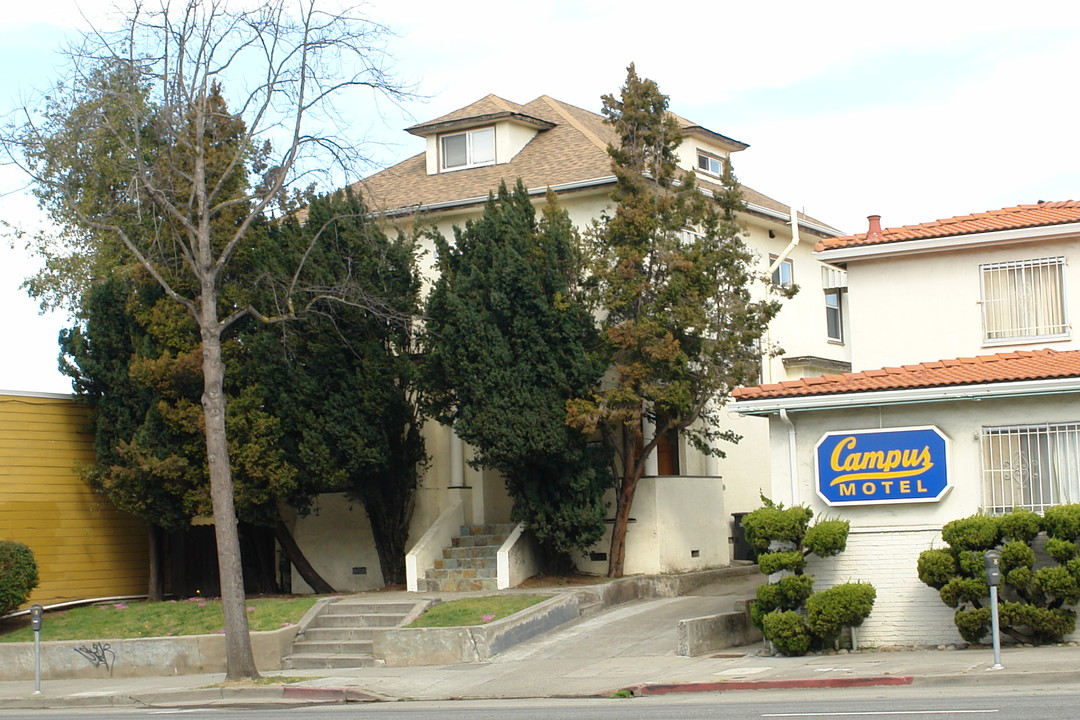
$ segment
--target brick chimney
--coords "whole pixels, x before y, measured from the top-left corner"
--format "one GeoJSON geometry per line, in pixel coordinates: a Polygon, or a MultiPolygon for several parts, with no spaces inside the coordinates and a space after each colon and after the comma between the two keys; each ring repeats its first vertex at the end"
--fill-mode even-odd
{"type": "Polygon", "coordinates": [[[866,237],[866,241],[869,243],[883,242],[883,235],[880,222],[880,215],[872,215],[867,218],[869,222],[869,228],[866,237]]]}

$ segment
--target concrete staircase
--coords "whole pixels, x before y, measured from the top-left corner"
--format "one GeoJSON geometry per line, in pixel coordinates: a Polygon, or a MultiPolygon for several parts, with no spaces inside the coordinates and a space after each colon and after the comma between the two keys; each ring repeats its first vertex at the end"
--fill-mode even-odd
{"type": "Polygon", "coordinates": [[[453,538],[451,547],[443,549],[443,559],[435,561],[433,568],[426,570],[425,577],[419,584],[421,590],[437,592],[454,592],[497,589],[497,551],[516,526],[513,524],[462,525],[460,535],[453,538]]]}
{"type": "Polygon", "coordinates": [[[285,669],[305,669],[369,667],[376,663],[372,655],[372,629],[382,627],[396,627],[413,613],[416,603],[408,601],[402,602],[373,602],[369,599],[353,600],[346,598],[326,605],[323,609],[304,629],[293,644],[291,654],[283,659],[285,669]]]}

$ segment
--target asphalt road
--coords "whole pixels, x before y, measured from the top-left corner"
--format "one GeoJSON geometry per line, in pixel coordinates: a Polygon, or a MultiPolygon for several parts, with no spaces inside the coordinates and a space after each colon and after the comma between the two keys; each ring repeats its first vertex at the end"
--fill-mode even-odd
{"type": "Polygon", "coordinates": [[[248,708],[94,708],[53,711],[0,711],[2,720],[39,720],[43,718],[135,718],[188,717],[211,720],[336,720],[369,717],[403,720],[693,720],[705,719],[760,720],[777,718],[827,720],[930,720],[936,718],[944,720],[1073,720],[1080,715],[1080,685],[1040,689],[1029,687],[985,689],[963,688],[958,689],[878,688],[801,691],[769,691],[603,700],[509,700],[441,702],[406,702],[290,708],[255,706],[248,708]]]}

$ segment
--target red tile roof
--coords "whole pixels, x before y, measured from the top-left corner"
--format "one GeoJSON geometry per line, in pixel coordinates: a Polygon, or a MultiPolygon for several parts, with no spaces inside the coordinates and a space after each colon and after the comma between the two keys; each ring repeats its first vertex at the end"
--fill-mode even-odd
{"type": "Polygon", "coordinates": [[[953,217],[920,224],[884,229],[880,237],[868,237],[868,233],[864,233],[824,239],[816,243],[815,250],[820,251],[859,246],[884,244],[905,241],[965,235],[996,231],[1038,227],[1069,223],[1080,222],[1080,202],[1071,200],[1017,206],[996,210],[953,217]]]}
{"type": "Polygon", "coordinates": [[[738,401],[761,400],[807,396],[985,384],[1034,380],[1080,377],[1080,351],[1060,351],[1042,349],[945,360],[834,375],[828,375],[736,389],[732,395],[738,401]]]}

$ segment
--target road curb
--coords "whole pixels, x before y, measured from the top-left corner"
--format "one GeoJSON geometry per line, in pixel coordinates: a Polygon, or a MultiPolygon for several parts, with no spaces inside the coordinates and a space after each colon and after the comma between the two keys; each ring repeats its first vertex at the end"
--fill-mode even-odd
{"type": "Polygon", "coordinates": [[[729,681],[697,682],[662,684],[643,684],[623,688],[636,696],[647,696],[680,693],[736,691],[744,690],[800,689],[817,688],[834,688],[911,685],[915,676],[870,676],[863,677],[821,678],[777,680],[729,681]]]}
{"type": "Polygon", "coordinates": [[[335,702],[344,703],[367,702],[383,702],[397,700],[394,698],[358,688],[336,687],[285,686],[282,698],[312,702],[335,702]]]}

